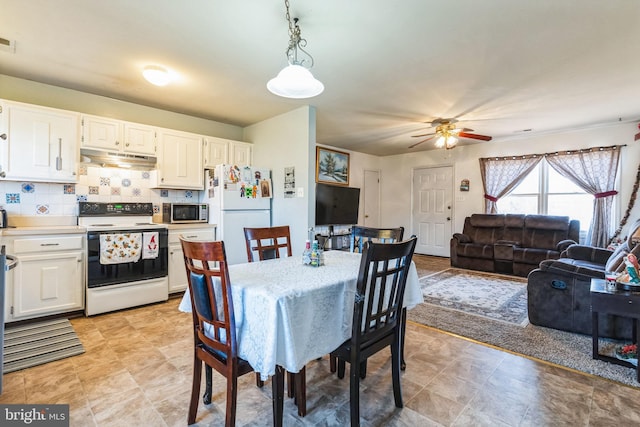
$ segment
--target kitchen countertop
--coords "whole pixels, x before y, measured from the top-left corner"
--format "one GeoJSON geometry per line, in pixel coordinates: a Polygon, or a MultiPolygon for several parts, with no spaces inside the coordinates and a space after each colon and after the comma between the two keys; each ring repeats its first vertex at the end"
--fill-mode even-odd
{"type": "Polygon", "coordinates": [[[168,228],[169,231],[174,230],[191,229],[214,228],[216,228],[216,224],[202,223],[186,223],[182,224],[165,224],[168,228]]]}
{"type": "MultiPolygon", "coordinates": [[[[0,229],[0,236],[40,235],[63,234],[83,234],[87,232],[86,227],[77,225],[77,217],[73,216],[60,216],[56,217],[42,216],[15,216],[10,218],[8,228],[0,229]]],[[[200,229],[207,228],[216,228],[216,224],[200,223],[168,224],[158,223],[167,226],[168,230],[200,229]]]]}
{"type": "Polygon", "coordinates": [[[44,225],[42,226],[27,226],[11,227],[0,229],[0,236],[37,235],[62,234],[86,234],[86,228],[79,226],[60,226],[44,225]]]}

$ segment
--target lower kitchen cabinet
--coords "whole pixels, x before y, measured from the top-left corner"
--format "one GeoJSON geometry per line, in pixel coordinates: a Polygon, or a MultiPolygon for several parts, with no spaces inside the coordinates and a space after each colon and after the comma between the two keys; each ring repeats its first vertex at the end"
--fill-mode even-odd
{"type": "Polygon", "coordinates": [[[187,280],[186,271],[184,263],[184,257],[180,241],[181,234],[185,239],[194,240],[215,240],[215,228],[211,227],[205,228],[191,228],[169,229],[169,260],[168,265],[169,287],[169,293],[175,293],[184,291],[188,287],[187,280]]]}
{"type": "Polygon", "coordinates": [[[5,321],[9,322],[80,310],[84,308],[85,265],[83,247],[84,235],[70,235],[68,236],[49,236],[38,238],[31,236],[27,238],[15,238],[10,240],[9,247],[18,260],[16,267],[8,273],[7,312],[5,321]]]}

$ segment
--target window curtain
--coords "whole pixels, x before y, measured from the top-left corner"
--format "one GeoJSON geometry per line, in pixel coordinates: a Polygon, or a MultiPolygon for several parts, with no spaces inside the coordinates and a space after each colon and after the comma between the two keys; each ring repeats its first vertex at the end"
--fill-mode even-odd
{"type": "Polygon", "coordinates": [[[536,155],[519,156],[496,158],[479,158],[482,180],[484,189],[485,207],[485,213],[497,213],[497,201],[511,192],[532,170],[540,161],[544,157],[536,155]]]}
{"type": "Polygon", "coordinates": [[[586,241],[589,245],[597,247],[604,247],[608,245],[611,233],[611,211],[614,197],[618,192],[614,189],[620,154],[620,145],[610,147],[603,147],[584,150],[547,154],[546,159],[552,167],[562,175],[568,178],[586,192],[594,195],[593,219],[588,232],[586,241]]]}

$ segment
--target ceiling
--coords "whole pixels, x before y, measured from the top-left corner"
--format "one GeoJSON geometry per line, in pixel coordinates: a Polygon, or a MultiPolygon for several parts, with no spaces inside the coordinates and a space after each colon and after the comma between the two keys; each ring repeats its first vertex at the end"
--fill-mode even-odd
{"type": "Polygon", "coordinates": [[[476,133],[493,136],[495,141],[507,141],[531,135],[640,119],[640,1],[634,0],[519,0],[404,0],[400,2],[385,0],[291,0],[291,16],[300,18],[300,28],[315,62],[312,72],[327,88],[320,96],[305,100],[282,99],[266,91],[266,82],[285,66],[288,31],[283,0],[119,0],[103,1],[71,0],[0,0],[2,15],[0,37],[15,41],[15,53],[0,48],[0,73],[242,126],[246,126],[309,104],[317,108],[317,143],[377,155],[389,155],[433,149],[433,140],[408,150],[418,140],[411,135],[428,132],[429,123],[436,118],[456,118],[476,133]],[[163,89],[150,85],[140,76],[143,66],[156,63],[175,71],[179,80],[163,89]]]}

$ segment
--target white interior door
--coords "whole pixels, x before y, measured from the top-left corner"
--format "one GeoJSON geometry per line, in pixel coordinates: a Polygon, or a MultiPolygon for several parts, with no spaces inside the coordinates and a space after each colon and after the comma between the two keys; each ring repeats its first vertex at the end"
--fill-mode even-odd
{"type": "Polygon", "coordinates": [[[453,167],[448,166],[442,167],[422,168],[413,170],[412,205],[412,232],[419,238],[414,252],[421,254],[450,257],[449,244],[452,232],[453,167]]]}
{"type": "Polygon", "coordinates": [[[364,203],[364,226],[371,227],[380,227],[380,181],[379,183],[380,172],[376,170],[364,170],[364,185],[363,183],[364,196],[363,205],[364,203]]]}

